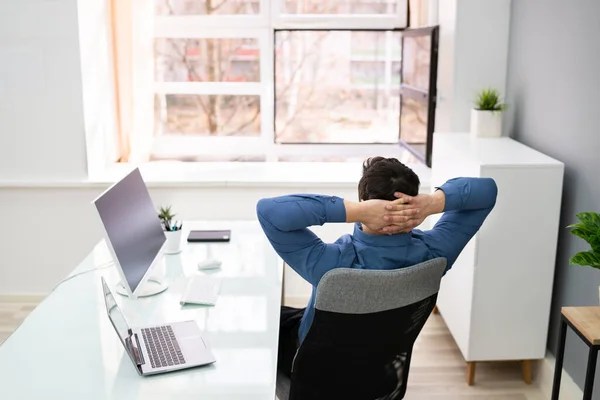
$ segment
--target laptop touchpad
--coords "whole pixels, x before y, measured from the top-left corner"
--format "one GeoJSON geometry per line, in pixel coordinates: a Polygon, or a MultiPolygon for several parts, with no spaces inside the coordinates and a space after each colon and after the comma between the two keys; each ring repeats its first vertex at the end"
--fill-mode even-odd
{"type": "Polygon", "coordinates": [[[201,336],[200,330],[197,325],[194,321],[186,321],[184,322],[176,323],[172,325],[175,335],[180,341],[186,338],[195,338],[201,336]]]}

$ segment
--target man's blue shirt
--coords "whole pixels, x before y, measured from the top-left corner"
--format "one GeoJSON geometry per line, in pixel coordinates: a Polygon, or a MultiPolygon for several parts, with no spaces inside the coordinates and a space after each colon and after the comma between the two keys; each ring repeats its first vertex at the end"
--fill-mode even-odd
{"type": "Polygon", "coordinates": [[[495,182],[489,178],[456,178],[447,182],[439,188],[445,195],[444,214],[430,231],[414,230],[410,233],[393,235],[371,235],[362,231],[360,224],[355,224],[354,233],[343,236],[333,243],[325,243],[307,227],[329,223],[342,223],[346,221],[346,212],[343,199],[333,196],[299,194],[263,199],[257,204],[258,219],[273,248],[288,265],[313,286],[311,297],[299,328],[299,342],[303,340],[313,320],[316,288],[324,274],[333,268],[352,268],[386,270],[403,268],[438,257],[445,257],[447,261],[447,270],[451,268],[462,250],[479,229],[495,204],[497,189],[495,182]]]}

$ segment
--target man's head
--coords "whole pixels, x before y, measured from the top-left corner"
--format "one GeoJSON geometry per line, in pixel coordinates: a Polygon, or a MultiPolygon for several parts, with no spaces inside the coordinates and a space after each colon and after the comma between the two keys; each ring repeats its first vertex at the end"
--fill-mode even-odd
{"type": "Polygon", "coordinates": [[[374,199],[389,200],[395,200],[394,192],[400,192],[410,196],[418,196],[420,181],[417,175],[409,168],[395,158],[371,157],[366,160],[363,164],[363,174],[358,186],[359,198],[362,201],[374,199]]]}

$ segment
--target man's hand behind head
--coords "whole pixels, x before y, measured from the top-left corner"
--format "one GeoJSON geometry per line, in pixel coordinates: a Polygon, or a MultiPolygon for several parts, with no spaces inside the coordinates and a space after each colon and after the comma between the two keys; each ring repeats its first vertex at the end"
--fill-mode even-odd
{"type": "MultiPolygon", "coordinates": [[[[403,227],[402,223],[406,220],[405,216],[399,215],[396,211],[388,209],[388,206],[392,205],[397,202],[385,200],[374,199],[363,201],[356,203],[348,200],[344,200],[344,204],[346,209],[346,222],[360,222],[366,230],[376,234],[385,234],[398,233],[403,227]],[[383,228],[389,228],[390,232],[384,232],[383,228]],[[394,225],[399,224],[400,226],[394,225]]],[[[409,211],[408,214],[416,212],[414,211],[409,211]]]]}
{"type": "Polygon", "coordinates": [[[391,213],[383,218],[389,224],[382,229],[382,233],[390,234],[403,233],[408,233],[423,222],[426,217],[425,209],[428,195],[419,195],[414,197],[399,193],[395,193],[396,200],[389,203],[385,208],[391,213]]]}
{"type": "Polygon", "coordinates": [[[438,190],[433,194],[420,194],[416,196],[409,196],[402,193],[396,193],[394,194],[397,199],[386,206],[387,210],[391,212],[391,215],[386,215],[383,219],[391,225],[382,228],[382,232],[391,234],[396,233],[405,233],[410,231],[420,225],[428,216],[442,212],[444,208],[444,203],[445,197],[443,191],[438,190]]]}
{"type": "Polygon", "coordinates": [[[443,211],[444,203],[444,195],[442,191],[438,191],[433,194],[420,194],[416,196],[409,196],[398,192],[393,195],[398,199],[392,201],[375,199],[363,201],[356,203],[345,200],[345,204],[347,213],[347,222],[359,222],[364,226],[374,233],[381,234],[389,234],[406,233],[418,226],[430,215],[443,211]]]}

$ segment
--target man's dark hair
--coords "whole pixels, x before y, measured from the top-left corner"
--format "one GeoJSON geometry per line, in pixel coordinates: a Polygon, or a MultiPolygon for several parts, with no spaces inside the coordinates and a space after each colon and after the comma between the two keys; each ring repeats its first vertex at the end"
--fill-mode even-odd
{"type": "Polygon", "coordinates": [[[417,196],[419,189],[420,181],[417,175],[409,168],[395,158],[371,157],[366,160],[363,164],[363,174],[358,186],[359,196],[360,200],[380,199],[385,200],[395,200],[394,192],[400,192],[412,196],[417,196]]]}

